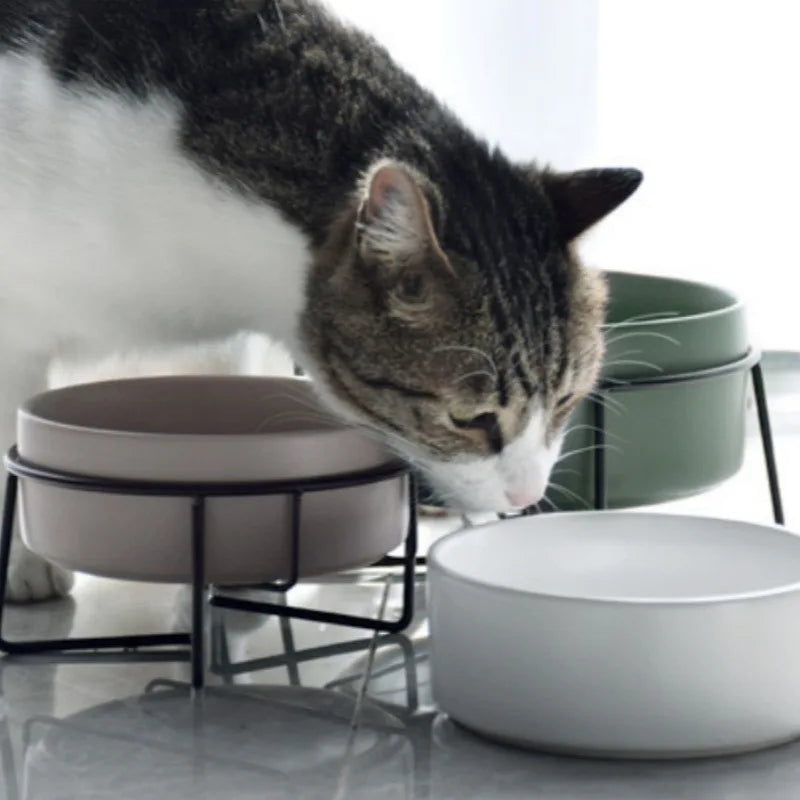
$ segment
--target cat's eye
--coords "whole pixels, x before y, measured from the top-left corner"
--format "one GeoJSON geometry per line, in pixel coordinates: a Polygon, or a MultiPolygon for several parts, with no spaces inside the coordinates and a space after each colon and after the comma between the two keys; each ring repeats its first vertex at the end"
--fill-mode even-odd
{"type": "Polygon", "coordinates": [[[455,416],[452,414],[448,415],[453,425],[458,428],[468,430],[482,430],[486,435],[491,450],[495,453],[501,452],[504,446],[503,435],[497,415],[492,412],[485,412],[470,418],[463,418],[455,416]]]}
{"type": "Polygon", "coordinates": [[[454,426],[461,429],[480,429],[482,426],[482,420],[487,414],[481,414],[474,417],[455,415],[450,412],[449,417],[454,426]]]}
{"type": "Polygon", "coordinates": [[[574,397],[574,393],[568,393],[559,398],[556,403],[556,409],[562,408],[570,402],[574,397]]]}

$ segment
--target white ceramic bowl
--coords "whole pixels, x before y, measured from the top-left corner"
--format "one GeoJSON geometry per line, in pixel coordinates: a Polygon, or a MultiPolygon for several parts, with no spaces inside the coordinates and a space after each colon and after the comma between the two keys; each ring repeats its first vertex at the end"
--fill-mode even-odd
{"type": "Polygon", "coordinates": [[[518,745],[574,754],[622,757],[685,757],[745,751],[793,739],[800,734],[800,537],[783,529],[714,519],[618,512],[596,512],[523,517],[454,533],[436,543],[429,556],[429,592],[434,696],[441,708],[459,723],[491,737],[518,745]]]}
{"type": "MultiPolygon", "coordinates": [[[[96,477],[187,482],[249,482],[339,475],[378,467],[391,461],[391,456],[374,441],[331,417],[318,403],[308,380],[226,376],[184,376],[120,380],[80,385],[40,394],[26,402],[18,412],[18,445],[20,457],[39,466],[96,477]]],[[[23,539],[31,550],[67,567],[110,577],[176,582],[190,579],[191,498],[139,496],[85,492],[23,478],[20,482],[23,539]]],[[[408,518],[408,480],[403,476],[368,485],[306,493],[301,503],[300,576],[315,575],[374,562],[403,542],[408,518]]],[[[291,495],[209,498],[206,507],[206,565],[210,582],[231,584],[255,583],[284,578],[289,574],[291,495]]]]}

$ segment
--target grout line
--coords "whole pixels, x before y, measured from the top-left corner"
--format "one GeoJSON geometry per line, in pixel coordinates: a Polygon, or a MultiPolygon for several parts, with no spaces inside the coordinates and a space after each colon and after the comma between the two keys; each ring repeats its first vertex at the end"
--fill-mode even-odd
{"type": "MultiPolygon", "coordinates": [[[[337,782],[337,787],[333,800],[345,800],[348,796],[352,758],[359,721],[372,671],[378,642],[379,631],[375,630],[370,643],[363,677],[359,688],[351,721],[342,765],[337,782]]],[[[392,584],[392,575],[387,575],[384,581],[384,587],[377,619],[382,621],[385,615],[389,594],[392,584]]]]}

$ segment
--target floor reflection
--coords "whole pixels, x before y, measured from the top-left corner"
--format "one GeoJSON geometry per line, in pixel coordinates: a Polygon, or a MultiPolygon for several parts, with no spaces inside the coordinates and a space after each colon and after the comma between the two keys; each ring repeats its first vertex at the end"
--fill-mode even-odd
{"type": "Polygon", "coordinates": [[[349,745],[353,700],[331,691],[288,686],[211,688],[194,699],[187,688],[170,682],[157,682],[142,695],[102,704],[61,719],[37,715],[25,724],[22,786],[24,798],[98,797],[137,798],[159,795],[177,799],[201,796],[242,798],[285,797],[334,797],[349,777],[345,797],[362,797],[357,784],[382,783],[396,797],[411,797],[405,790],[412,752],[401,722],[371,701],[362,708],[358,737],[349,745]]]}
{"type": "MultiPolygon", "coordinates": [[[[209,616],[209,686],[201,697],[190,695],[188,665],[165,654],[0,659],[0,798],[7,800],[93,800],[97,798],[238,798],[471,800],[676,800],[794,800],[800,796],[800,743],[741,757],[678,762],[612,762],[549,756],[503,747],[478,737],[437,712],[430,686],[424,584],[417,590],[418,615],[406,634],[374,636],[363,631],[217,610],[209,616]]],[[[181,588],[87,579],[80,580],[74,599],[6,610],[9,638],[42,638],[187,629],[186,598],[181,588]]],[[[770,515],[759,442],[751,430],[742,474],[708,494],[659,509],[669,512],[727,515],[764,522],[770,515]]],[[[368,575],[296,587],[290,601],[365,615],[376,615],[381,603],[382,580],[368,575]]],[[[796,427],[800,379],[776,397],[776,441],[789,523],[797,524],[799,507],[791,487],[800,474],[800,428],[796,427]]],[[[421,537],[425,544],[460,521],[432,521],[421,537]]]]}

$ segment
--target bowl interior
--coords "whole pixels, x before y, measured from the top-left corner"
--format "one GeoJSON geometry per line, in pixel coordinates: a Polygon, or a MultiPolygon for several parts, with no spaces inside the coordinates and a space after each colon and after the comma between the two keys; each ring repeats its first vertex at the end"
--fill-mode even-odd
{"type": "Polygon", "coordinates": [[[626,324],[641,325],[659,321],[665,321],[722,311],[739,304],[738,298],[726,290],[711,285],[658,276],[616,272],[607,272],[609,286],[609,304],[605,323],[612,325],[626,324]]]}
{"type": "Polygon", "coordinates": [[[488,587],[541,595],[597,600],[632,602],[688,602],[760,595],[784,590],[800,582],[800,537],[782,529],[724,520],[653,514],[603,512],[517,518],[459,532],[443,539],[433,548],[430,558],[435,567],[452,576],[488,587]]]}
{"type": "Polygon", "coordinates": [[[607,348],[601,377],[616,381],[654,377],[664,374],[681,374],[734,362],[746,355],[749,347],[744,305],[736,296],[723,289],[706,284],[657,276],[617,272],[609,272],[607,276],[609,287],[609,303],[605,326],[607,348]]]}
{"type": "Polygon", "coordinates": [[[26,413],[55,424],[97,430],[150,434],[201,435],[220,435],[231,436],[267,433],[297,433],[338,429],[346,427],[322,408],[316,400],[309,381],[290,378],[268,378],[229,376],[178,376],[119,380],[78,385],[41,394],[31,399],[23,408],[26,413]]]}

